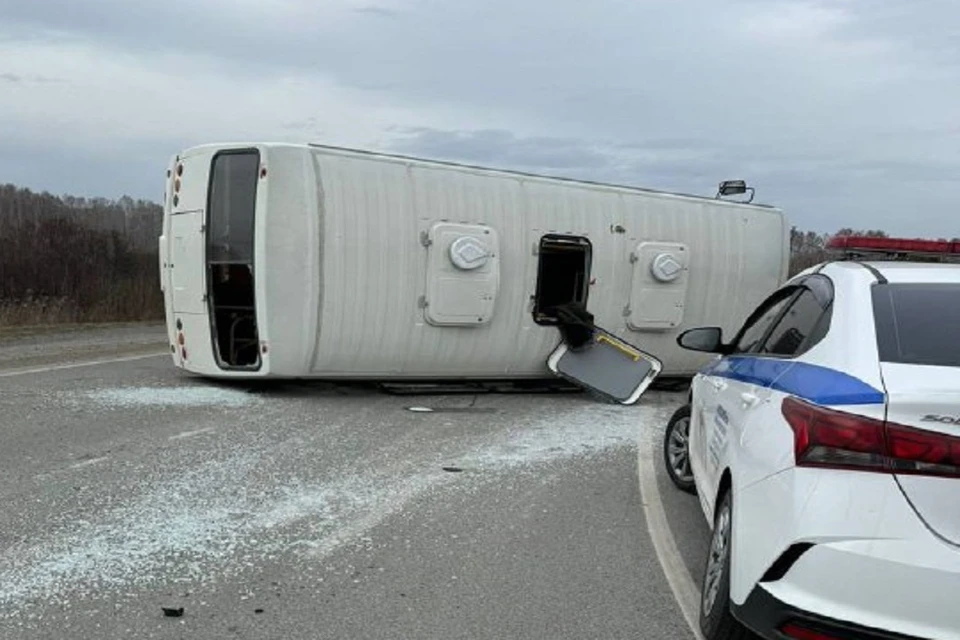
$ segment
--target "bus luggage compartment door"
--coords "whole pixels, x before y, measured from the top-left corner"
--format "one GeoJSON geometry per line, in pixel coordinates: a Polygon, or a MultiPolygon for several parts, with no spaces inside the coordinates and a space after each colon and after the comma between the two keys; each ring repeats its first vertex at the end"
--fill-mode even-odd
{"type": "Polygon", "coordinates": [[[690,252],[685,244],[673,242],[646,241],[639,243],[632,254],[633,269],[627,326],[634,331],[671,331],[679,327],[683,320],[687,293],[690,252]]]}
{"type": "Polygon", "coordinates": [[[440,222],[433,225],[420,239],[427,248],[428,260],[425,293],[422,303],[425,320],[433,326],[479,326],[488,324],[493,318],[500,280],[499,261],[499,238],[495,229],[485,225],[440,222]]]}
{"type": "Polygon", "coordinates": [[[178,313],[202,314],[206,312],[205,303],[205,284],[203,259],[204,253],[203,210],[176,212],[171,217],[171,252],[169,268],[171,281],[173,310],[178,313]]]}
{"type": "Polygon", "coordinates": [[[657,359],[598,327],[594,327],[592,336],[583,344],[574,349],[564,342],[557,347],[548,359],[548,367],[555,374],[579,385],[612,402],[627,405],[635,404],[662,370],[662,363],[657,359]]]}

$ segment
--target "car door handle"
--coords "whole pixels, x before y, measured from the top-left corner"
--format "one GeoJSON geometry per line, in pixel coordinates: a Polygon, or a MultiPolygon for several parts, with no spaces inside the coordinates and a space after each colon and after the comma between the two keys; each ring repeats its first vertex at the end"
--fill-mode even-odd
{"type": "Polygon", "coordinates": [[[756,405],[759,401],[759,397],[754,394],[748,392],[740,393],[740,397],[742,401],[747,407],[751,407],[756,405]]]}

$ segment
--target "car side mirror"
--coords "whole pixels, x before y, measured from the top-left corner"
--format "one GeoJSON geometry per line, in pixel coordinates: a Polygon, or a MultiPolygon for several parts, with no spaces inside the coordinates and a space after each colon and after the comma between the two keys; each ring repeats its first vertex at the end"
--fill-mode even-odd
{"type": "Polygon", "coordinates": [[[707,327],[703,328],[697,328],[688,330],[680,334],[677,339],[677,343],[683,348],[688,350],[712,353],[724,353],[725,349],[722,340],[722,329],[718,327],[707,327]]]}

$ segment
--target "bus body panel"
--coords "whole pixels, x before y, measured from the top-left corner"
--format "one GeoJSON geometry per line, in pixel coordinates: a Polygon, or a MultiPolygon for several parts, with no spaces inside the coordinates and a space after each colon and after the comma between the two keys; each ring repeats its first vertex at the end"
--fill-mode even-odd
{"type": "MultiPolygon", "coordinates": [[[[561,339],[556,327],[537,325],[532,314],[534,293],[538,290],[538,242],[550,234],[588,239],[591,253],[587,307],[601,327],[663,360],[665,374],[690,375],[703,365],[707,357],[679,349],[674,340],[686,326],[717,325],[732,333],[743,320],[743,310],[753,308],[786,277],[790,228],[782,212],[773,208],[470,167],[318,146],[272,144],[260,145],[262,178],[258,187],[255,232],[255,293],[263,365],[256,371],[222,371],[212,358],[177,364],[203,375],[341,378],[407,378],[411,379],[549,377],[546,360],[561,339]],[[469,326],[439,326],[431,321],[429,292],[445,290],[430,286],[438,251],[450,250],[435,230],[445,226],[496,230],[479,239],[493,241],[499,276],[492,303],[492,314],[469,326]],[[681,318],[675,327],[641,330],[630,328],[643,313],[644,293],[662,285],[665,291],[678,286],[673,297],[649,294],[651,299],[672,307],[662,318],[681,318]],[[665,246],[678,248],[684,275],[673,282],[652,280],[647,259],[665,246]]],[[[199,147],[208,163],[218,149],[245,145],[199,147]]]]}
{"type": "Polygon", "coordinates": [[[256,230],[256,292],[261,343],[269,347],[262,356],[269,373],[273,375],[298,376],[310,370],[318,334],[317,323],[322,285],[320,266],[322,216],[319,211],[320,203],[316,170],[312,157],[301,149],[280,147],[262,149],[262,168],[266,168],[266,178],[260,181],[256,230]]]}

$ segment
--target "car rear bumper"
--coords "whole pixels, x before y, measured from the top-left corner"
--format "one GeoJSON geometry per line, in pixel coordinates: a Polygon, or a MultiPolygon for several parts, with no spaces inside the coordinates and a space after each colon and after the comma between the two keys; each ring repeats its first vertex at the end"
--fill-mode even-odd
{"type": "Polygon", "coordinates": [[[835,540],[816,543],[785,561],[777,570],[767,574],[740,608],[745,623],[772,638],[792,637],[776,634],[783,624],[795,620],[830,637],[846,640],[850,638],[876,639],[935,638],[939,640],[960,639],[960,608],[956,602],[960,590],[960,549],[942,541],[926,532],[915,540],[876,539],[864,540],[835,540]]]}
{"type": "MultiPolygon", "coordinates": [[[[829,469],[793,468],[742,488],[734,497],[734,531],[731,572],[731,604],[742,607],[759,587],[792,609],[857,627],[889,634],[885,637],[960,639],[960,548],[938,537],[920,520],[890,474],[862,473],[829,469]]],[[[774,633],[774,625],[762,629],[763,633],[774,633]]]]}
{"type": "Polygon", "coordinates": [[[825,637],[840,640],[927,640],[919,636],[912,636],[868,627],[847,621],[827,617],[803,610],[779,600],[762,586],[757,586],[742,605],[733,607],[733,614],[737,619],[767,640],[782,640],[795,637],[786,633],[792,625],[796,628],[815,632],[825,637]]]}

